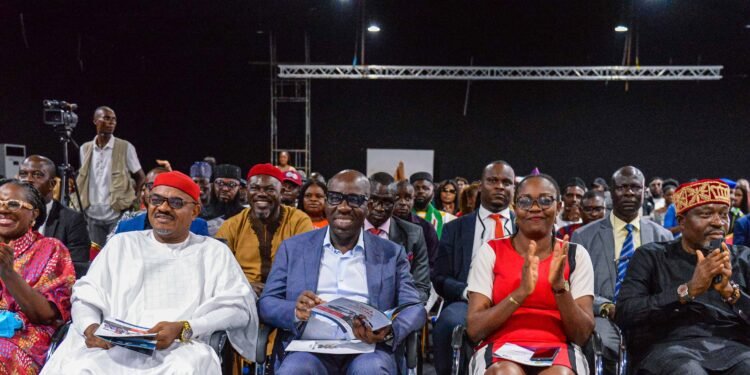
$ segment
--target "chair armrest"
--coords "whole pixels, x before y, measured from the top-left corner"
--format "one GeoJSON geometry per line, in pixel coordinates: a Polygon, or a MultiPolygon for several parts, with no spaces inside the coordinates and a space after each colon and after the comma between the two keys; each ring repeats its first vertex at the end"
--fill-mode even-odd
{"type": "Polygon", "coordinates": [[[223,358],[221,354],[225,346],[227,338],[227,335],[225,331],[219,331],[212,333],[209,339],[208,344],[217,354],[221,358],[223,358]]]}
{"type": "Polygon", "coordinates": [[[51,338],[49,347],[47,353],[46,357],[46,361],[49,361],[52,356],[54,352],[66,336],[71,324],[70,320],[58,328],[51,338]]]}
{"type": "Polygon", "coordinates": [[[452,334],[451,345],[454,350],[459,350],[463,347],[464,339],[466,336],[466,329],[463,325],[459,325],[454,328],[452,334]]]}
{"type": "Polygon", "coordinates": [[[406,340],[406,351],[407,367],[410,369],[415,369],[418,365],[419,347],[418,342],[419,344],[419,331],[412,331],[408,336],[406,340]]]}
{"type": "Polygon", "coordinates": [[[269,336],[274,328],[268,325],[261,324],[259,328],[257,345],[256,346],[256,364],[264,364],[266,360],[266,349],[268,342],[269,336]]]}

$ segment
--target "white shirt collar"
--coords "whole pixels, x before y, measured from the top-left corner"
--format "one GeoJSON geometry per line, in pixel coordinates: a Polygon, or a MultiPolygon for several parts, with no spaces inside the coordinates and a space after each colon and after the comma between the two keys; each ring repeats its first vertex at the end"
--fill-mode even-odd
{"type": "MultiPolygon", "coordinates": [[[[329,249],[333,251],[338,251],[334,246],[330,239],[330,226],[326,226],[326,234],[324,238],[323,249],[329,249]]],[[[363,231],[361,228],[360,231],[357,242],[353,249],[349,250],[355,251],[359,250],[362,251],[364,250],[363,231]]]]}
{"type": "MultiPolygon", "coordinates": [[[[390,225],[391,221],[391,218],[390,218],[384,222],[378,229],[387,234],[389,234],[390,225]]],[[[364,225],[364,230],[368,230],[375,227],[372,225],[366,218],[364,225]]]]}
{"type": "Polygon", "coordinates": [[[102,150],[109,148],[113,148],[114,146],[115,137],[113,136],[111,136],[108,142],[103,148],[99,148],[97,142],[96,143],[97,137],[96,135],[93,141],[96,148],[102,150]]]}
{"type": "MultiPolygon", "coordinates": [[[[478,218],[483,221],[489,218],[490,215],[495,213],[490,211],[485,208],[480,204],[479,210],[478,213],[478,218]]],[[[510,218],[510,211],[509,207],[506,207],[506,208],[498,212],[497,213],[507,220],[511,219],[510,218]]]]}

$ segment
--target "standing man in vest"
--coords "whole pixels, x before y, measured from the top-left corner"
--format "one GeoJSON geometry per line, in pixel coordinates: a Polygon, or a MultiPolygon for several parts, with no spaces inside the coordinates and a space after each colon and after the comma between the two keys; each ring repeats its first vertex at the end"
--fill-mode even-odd
{"type": "Polygon", "coordinates": [[[145,176],[138,159],[134,146],[128,142],[113,136],[117,121],[115,113],[111,108],[103,106],[96,109],[93,120],[97,134],[94,140],[86,143],[80,148],[81,167],[77,179],[81,200],[81,210],[86,212],[90,237],[92,241],[104,247],[106,238],[118,221],[123,212],[132,208],[137,201],[136,192],[140,192],[145,180],[145,176]]]}

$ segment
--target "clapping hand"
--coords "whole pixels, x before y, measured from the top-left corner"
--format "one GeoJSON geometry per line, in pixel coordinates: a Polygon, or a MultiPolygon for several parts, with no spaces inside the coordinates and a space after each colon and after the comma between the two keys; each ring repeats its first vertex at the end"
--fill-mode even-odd
{"type": "Polygon", "coordinates": [[[14,256],[13,241],[10,241],[8,244],[0,243],[0,276],[8,275],[8,272],[14,272],[13,263],[14,265],[14,256]]]}
{"type": "Polygon", "coordinates": [[[719,274],[722,278],[721,283],[713,284],[713,288],[721,294],[724,299],[730,298],[734,291],[734,288],[728,283],[731,279],[732,273],[731,259],[730,252],[726,244],[722,242],[721,246],[722,246],[721,252],[724,260],[721,270],[719,274]]]}
{"type": "Polygon", "coordinates": [[[531,295],[533,293],[538,280],[538,276],[539,258],[536,254],[537,246],[536,241],[531,240],[529,244],[523,267],[520,288],[524,297],[531,295]]]}
{"type": "Polygon", "coordinates": [[[561,242],[556,241],[552,255],[552,259],[549,272],[549,281],[553,289],[562,289],[565,281],[564,274],[565,267],[567,260],[569,245],[567,233],[561,242]]]}

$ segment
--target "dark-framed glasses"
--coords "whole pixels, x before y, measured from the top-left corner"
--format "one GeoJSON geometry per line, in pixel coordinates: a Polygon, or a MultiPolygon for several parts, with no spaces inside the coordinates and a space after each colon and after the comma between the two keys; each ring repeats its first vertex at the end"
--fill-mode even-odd
{"type": "Polygon", "coordinates": [[[181,209],[184,205],[189,204],[197,204],[197,202],[187,201],[183,200],[182,198],[176,197],[167,198],[156,194],[149,195],[149,204],[155,207],[159,207],[166,201],[171,208],[176,209],[181,209]]]}
{"type": "Polygon", "coordinates": [[[326,201],[329,205],[336,206],[340,205],[345,199],[349,206],[354,207],[360,207],[367,202],[368,198],[367,196],[358,194],[345,194],[338,192],[328,191],[326,195],[326,201]]]}
{"type": "Polygon", "coordinates": [[[528,210],[532,208],[535,203],[542,209],[547,209],[551,207],[556,203],[556,199],[551,196],[541,196],[535,199],[534,199],[529,196],[522,196],[517,199],[516,203],[516,207],[524,210],[528,210]]]}
{"type": "Polygon", "coordinates": [[[383,207],[383,209],[388,210],[392,209],[395,205],[395,201],[393,199],[387,198],[382,198],[374,197],[375,196],[368,198],[368,202],[374,207],[379,206],[383,207]]]}
{"type": "Polygon", "coordinates": [[[8,200],[0,200],[0,207],[6,207],[10,211],[17,211],[23,208],[31,210],[35,209],[33,205],[27,202],[19,200],[13,199],[8,200]]]}
{"type": "Polygon", "coordinates": [[[442,192],[445,193],[456,194],[456,190],[454,189],[443,189],[442,192]]]}
{"type": "Polygon", "coordinates": [[[219,180],[215,181],[215,185],[216,184],[218,188],[222,188],[226,187],[230,189],[233,189],[239,186],[240,184],[239,182],[231,181],[226,181],[219,180]]]}

